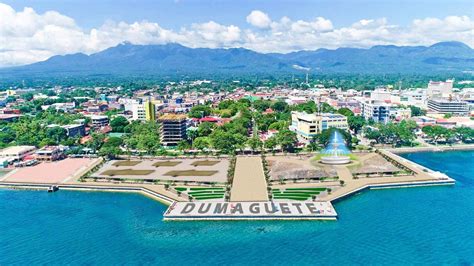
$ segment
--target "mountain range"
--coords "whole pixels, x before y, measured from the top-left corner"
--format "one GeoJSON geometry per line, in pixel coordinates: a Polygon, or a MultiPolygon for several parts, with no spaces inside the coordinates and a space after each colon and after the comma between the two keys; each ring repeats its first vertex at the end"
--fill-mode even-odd
{"type": "Polygon", "coordinates": [[[383,45],[376,46],[366,49],[357,48],[319,49],[312,51],[301,51],[284,54],[276,53],[265,54],[242,48],[217,49],[205,48],[191,48],[176,44],[154,45],[136,45],[128,43],[123,43],[94,54],[88,55],[80,53],[67,55],[54,56],[44,61],[23,66],[1,69],[0,74],[12,74],[16,76],[47,75],[98,75],[102,74],[133,75],[216,74],[274,74],[303,73],[307,71],[314,73],[335,74],[339,73],[352,74],[408,74],[459,73],[474,71],[474,49],[461,42],[441,42],[430,46],[405,46],[383,45]]]}

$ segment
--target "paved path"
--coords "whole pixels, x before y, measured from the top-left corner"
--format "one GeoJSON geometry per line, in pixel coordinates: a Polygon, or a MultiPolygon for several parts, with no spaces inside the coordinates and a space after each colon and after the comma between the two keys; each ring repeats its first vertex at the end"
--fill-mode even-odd
{"type": "Polygon", "coordinates": [[[268,201],[267,185],[264,174],[263,169],[262,162],[260,157],[237,157],[233,182],[231,192],[231,201],[268,201]]]}

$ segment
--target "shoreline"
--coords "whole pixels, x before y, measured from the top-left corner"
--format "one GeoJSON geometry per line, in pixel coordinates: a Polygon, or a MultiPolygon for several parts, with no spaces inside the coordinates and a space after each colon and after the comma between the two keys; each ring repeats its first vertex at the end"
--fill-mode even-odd
{"type": "MultiPolygon", "coordinates": [[[[183,202],[172,195],[166,195],[165,191],[141,185],[110,184],[80,183],[61,183],[63,184],[53,183],[14,182],[0,181],[0,187],[12,189],[36,189],[47,190],[50,186],[55,185],[61,190],[112,192],[133,193],[139,193],[145,196],[168,206],[168,210],[163,214],[163,220],[257,220],[319,220],[330,217],[312,216],[311,217],[302,215],[298,216],[270,216],[264,217],[251,215],[231,216],[227,216],[208,215],[199,217],[192,215],[185,217],[180,217],[173,215],[166,217],[167,212],[173,209],[177,202],[183,202]]],[[[445,174],[430,169],[397,155],[398,153],[411,152],[440,151],[435,147],[417,147],[413,148],[384,149],[379,151],[383,155],[390,157],[414,172],[420,177],[412,181],[402,177],[394,180],[363,179],[354,181],[355,183],[336,193],[330,194],[320,200],[330,204],[335,203],[348,198],[353,195],[359,193],[372,189],[386,189],[429,186],[450,185],[454,185],[456,181],[445,174]]],[[[451,146],[442,147],[445,151],[459,150],[474,150],[474,145],[451,146]]],[[[197,201],[193,204],[201,204],[214,201],[197,201]]],[[[275,202],[267,199],[265,202],[275,202]]],[[[231,204],[239,201],[229,201],[231,204]]],[[[255,202],[262,202],[260,199],[255,202]]]]}
{"type": "Polygon", "coordinates": [[[89,185],[63,184],[29,183],[10,183],[0,182],[0,188],[14,189],[35,190],[46,190],[53,185],[58,186],[61,190],[84,191],[112,192],[133,193],[138,193],[148,197],[157,201],[169,207],[175,201],[167,196],[155,192],[143,187],[130,187],[108,186],[89,185]]]}
{"type": "Polygon", "coordinates": [[[465,151],[474,150],[474,144],[463,144],[461,145],[456,145],[450,146],[442,145],[438,146],[422,147],[409,147],[391,148],[381,149],[384,150],[389,151],[395,153],[405,153],[426,152],[434,152],[455,151],[465,151]]]}

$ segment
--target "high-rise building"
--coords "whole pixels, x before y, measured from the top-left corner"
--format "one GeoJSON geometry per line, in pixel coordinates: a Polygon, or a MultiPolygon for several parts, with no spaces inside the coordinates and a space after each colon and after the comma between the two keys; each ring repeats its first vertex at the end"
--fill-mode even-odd
{"type": "Polygon", "coordinates": [[[155,103],[154,105],[151,101],[147,101],[143,103],[133,103],[131,108],[132,114],[132,119],[134,120],[147,121],[155,121],[156,119],[156,114],[155,103]]]}
{"type": "Polygon", "coordinates": [[[165,146],[175,146],[182,140],[186,140],[187,120],[186,115],[182,114],[163,114],[158,120],[161,124],[160,128],[160,132],[161,144],[165,146]]]}
{"type": "Polygon", "coordinates": [[[389,121],[390,105],[384,102],[380,102],[374,101],[368,100],[370,101],[361,101],[361,113],[363,117],[367,120],[372,120],[375,122],[383,123],[387,123],[389,121]]]}
{"type": "Polygon", "coordinates": [[[146,120],[146,116],[145,107],[143,104],[139,103],[133,103],[131,107],[132,115],[132,119],[135,120],[145,121],[146,120]]]}
{"type": "Polygon", "coordinates": [[[150,101],[146,101],[144,104],[145,115],[145,119],[148,121],[155,121],[156,119],[156,113],[155,104],[154,104],[150,101]]]}

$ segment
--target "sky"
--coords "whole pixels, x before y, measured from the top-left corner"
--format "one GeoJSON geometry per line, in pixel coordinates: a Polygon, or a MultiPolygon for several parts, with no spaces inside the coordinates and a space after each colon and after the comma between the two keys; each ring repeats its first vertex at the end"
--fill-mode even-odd
{"type": "Polygon", "coordinates": [[[460,41],[474,47],[474,2],[461,0],[295,0],[200,0],[45,0],[0,0],[0,67],[22,65],[44,60],[52,56],[81,52],[91,54],[126,41],[136,44],[154,44],[177,43],[190,47],[227,48],[242,47],[261,52],[286,52],[324,48],[354,47],[367,48],[376,45],[430,45],[440,41],[460,41]]]}

